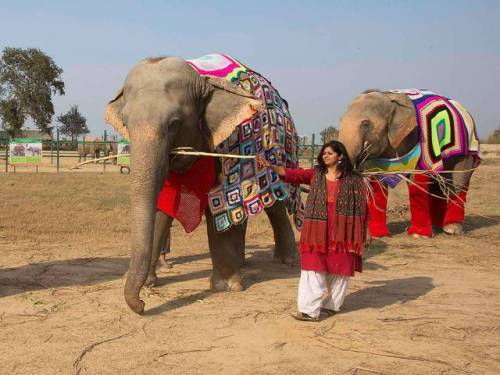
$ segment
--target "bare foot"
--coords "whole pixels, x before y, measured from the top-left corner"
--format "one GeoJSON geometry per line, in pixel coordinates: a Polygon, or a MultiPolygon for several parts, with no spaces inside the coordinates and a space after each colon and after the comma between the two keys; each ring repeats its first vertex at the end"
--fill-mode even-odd
{"type": "Polygon", "coordinates": [[[166,258],[165,254],[161,254],[158,260],[157,264],[157,268],[172,268],[173,266],[173,262],[170,262],[166,260],[166,258]]]}

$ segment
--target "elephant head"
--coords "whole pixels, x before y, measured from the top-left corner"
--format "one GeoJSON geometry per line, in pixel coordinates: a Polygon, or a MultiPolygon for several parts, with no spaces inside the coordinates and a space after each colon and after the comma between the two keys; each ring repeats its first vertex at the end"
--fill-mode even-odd
{"type": "Polygon", "coordinates": [[[340,125],[339,140],[345,145],[352,162],[359,166],[360,159],[371,157],[393,158],[404,155],[414,147],[418,140],[417,126],[415,109],[411,101],[405,94],[388,92],[372,91],[367,91],[356,97],[350,104],[347,110],[341,119],[340,125]]]}
{"type": "Polygon", "coordinates": [[[192,147],[197,150],[212,149],[231,134],[234,129],[245,119],[251,117],[255,111],[262,109],[263,104],[244,91],[236,88],[227,81],[211,78],[202,77],[182,59],[173,57],[147,59],[134,66],[126,78],[124,85],[115,98],[109,102],[105,113],[106,122],[112,126],[121,134],[131,142],[131,225],[132,251],[129,269],[125,286],[125,299],[130,308],[137,313],[142,313],[145,303],[139,299],[139,292],[146,279],[151,260],[153,234],[157,197],[163,182],[171,169],[182,170],[189,168],[194,161],[193,157],[179,156],[171,157],[171,149],[178,147],[192,147]]]}

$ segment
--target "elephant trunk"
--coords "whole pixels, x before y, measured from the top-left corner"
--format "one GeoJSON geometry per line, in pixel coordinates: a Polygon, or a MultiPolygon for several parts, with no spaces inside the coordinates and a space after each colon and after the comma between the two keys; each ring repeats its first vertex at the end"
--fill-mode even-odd
{"type": "Polygon", "coordinates": [[[358,134],[353,134],[356,133],[351,131],[349,132],[345,131],[341,126],[339,134],[339,141],[344,144],[349,157],[352,164],[356,167],[359,161],[359,157],[360,157],[363,150],[363,145],[364,139],[358,134]]]}
{"type": "Polygon", "coordinates": [[[139,293],[147,278],[151,261],[156,207],[158,194],[164,179],[168,172],[168,155],[167,142],[151,137],[145,140],[145,134],[139,135],[134,139],[131,133],[131,175],[132,179],[131,190],[131,213],[132,217],[131,224],[132,250],[128,273],[125,286],[124,294],[126,302],[133,311],[139,314],[143,312],[145,303],[139,298],[139,293]]]}

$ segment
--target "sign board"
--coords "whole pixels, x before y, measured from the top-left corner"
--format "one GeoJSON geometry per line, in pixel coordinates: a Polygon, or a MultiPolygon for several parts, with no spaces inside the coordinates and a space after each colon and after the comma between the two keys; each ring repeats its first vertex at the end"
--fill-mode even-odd
{"type": "Polygon", "coordinates": [[[42,160],[42,144],[41,140],[35,139],[12,139],[9,143],[9,164],[14,165],[32,165],[41,164],[42,160]]]}
{"type": "Polygon", "coordinates": [[[130,147],[129,142],[125,140],[122,140],[118,142],[117,163],[119,165],[130,165],[130,157],[128,156],[121,156],[119,155],[126,154],[130,154],[130,147]]]}

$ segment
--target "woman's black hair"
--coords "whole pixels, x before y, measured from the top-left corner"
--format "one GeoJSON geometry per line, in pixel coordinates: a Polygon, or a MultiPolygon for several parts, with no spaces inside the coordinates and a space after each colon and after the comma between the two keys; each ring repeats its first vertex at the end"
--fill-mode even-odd
{"type": "Polygon", "coordinates": [[[340,177],[344,177],[349,175],[353,173],[353,166],[348,155],[347,151],[345,147],[341,142],[333,140],[324,144],[321,149],[317,157],[318,169],[323,173],[327,173],[327,168],[324,162],[322,157],[324,150],[329,146],[333,151],[339,155],[338,169],[340,170],[340,177]]]}

